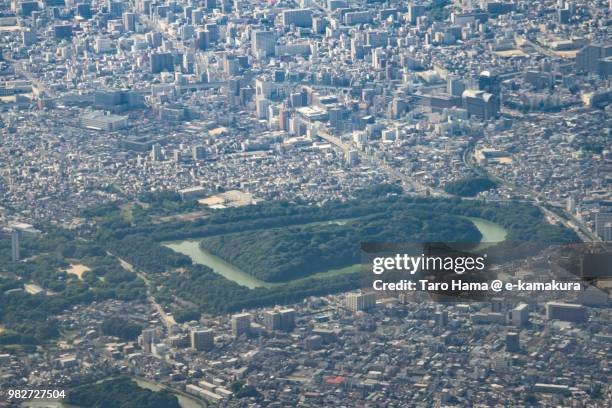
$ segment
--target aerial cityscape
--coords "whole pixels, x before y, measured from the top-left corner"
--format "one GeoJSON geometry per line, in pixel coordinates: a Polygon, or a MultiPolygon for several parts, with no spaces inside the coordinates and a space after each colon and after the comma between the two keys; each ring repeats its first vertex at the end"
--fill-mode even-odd
{"type": "Polygon", "coordinates": [[[0,0],[0,407],[321,407],[612,407],[612,331],[609,292],[612,287],[612,1],[598,0],[270,0],[266,1],[208,0],[0,0]],[[447,279],[476,283],[469,289],[407,289],[409,280],[425,279],[425,268],[417,268],[401,282],[371,267],[372,258],[382,249],[407,253],[407,242],[423,260],[440,250],[454,260],[469,253],[487,265],[481,276],[454,269],[447,279]]]}

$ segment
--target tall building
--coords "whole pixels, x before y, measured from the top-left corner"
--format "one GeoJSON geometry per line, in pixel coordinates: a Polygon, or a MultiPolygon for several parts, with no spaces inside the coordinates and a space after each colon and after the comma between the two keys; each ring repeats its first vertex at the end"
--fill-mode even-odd
{"type": "Polygon", "coordinates": [[[576,53],[576,69],[584,72],[602,75],[606,72],[600,72],[600,67],[606,67],[605,60],[612,55],[612,45],[594,44],[589,44],[576,53]]]}
{"type": "Polygon", "coordinates": [[[182,158],[181,151],[178,149],[174,149],[173,152],[173,160],[176,164],[177,163],[181,162],[182,158]]]}
{"type": "Polygon", "coordinates": [[[197,48],[200,50],[205,50],[208,48],[209,44],[209,39],[208,32],[205,30],[197,30],[196,33],[196,40],[197,48]]]}
{"type": "Polygon", "coordinates": [[[465,81],[461,77],[453,75],[449,75],[447,78],[447,93],[450,95],[460,97],[465,90],[465,81]]]}
{"type": "Polygon", "coordinates": [[[286,107],[282,105],[279,109],[278,119],[279,129],[283,131],[287,131],[288,129],[288,124],[290,115],[286,107]]]}
{"type": "Polygon", "coordinates": [[[353,38],[350,43],[351,49],[351,58],[353,61],[364,58],[364,45],[357,39],[353,38]]]}
{"type": "Polygon", "coordinates": [[[20,259],[20,245],[21,231],[17,229],[13,229],[11,232],[11,253],[12,261],[17,263],[20,259]]]}
{"type": "Polygon", "coordinates": [[[73,31],[72,25],[68,24],[61,24],[63,25],[58,25],[54,26],[54,33],[55,37],[57,40],[64,39],[69,39],[72,37],[73,31]]]}
{"type": "Polygon", "coordinates": [[[369,293],[350,293],[347,297],[345,301],[345,306],[352,311],[356,311],[367,310],[375,307],[376,301],[376,294],[373,292],[369,293]]]}
{"type": "Polygon", "coordinates": [[[148,32],[150,33],[146,33],[145,38],[148,45],[153,48],[156,48],[161,46],[163,41],[163,35],[159,32],[148,32]]]}
{"type": "Polygon", "coordinates": [[[491,367],[494,371],[499,372],[506,372],[510,369],[512,365],[512,361],[509,355],[505,353],[500,353],[495,355],[491,359],[491,363],[492,361],[491,367]]]}
{"type": "Polygon", "coordinates": [[[17,10],[20,15],[24,17],[28,17],[28,16],[32,15],[32,13],[39,10],[39,6],[38,2],[32,1],[21,1],[18,5],[17,10]]]}
{"type": "Polygon", "coordinates": [[[24,28],[22,31],[22,42],[24,46],[29,46],[35,44],[37,40],[37,35],[35,30],[31,28],[24,28]]]}
{"type": "Polygon", "coordinates": [[[296,313],[295,309],[287,308],[287,309],[267,311],[264,314],[264,325],[267,329],[272,330],[281,330],[290,331],[295,328],[295,317],[296,313]]]}
{"type": "Polygon", "coordinates": [[[193,146],[192,149],[192,159],[195,160],[203,160],[206,156],[206,151],[204,147],[205,146],[193,146]]]}
{"type": "Polygon", "coordinates": [[[323,343],[323,339],[322,336],[318,335],[313,335],[306,338],[304,343],[307,350],[315,350],[320,349],[323,343]]]}
{"type": "Polygon", "coordinates": [[[325,31],[326,25],[327,23],[325,19],[320,17],[316,17],[318,18],[313,18],[312,23],[313,27],[313,32],[319,34],[323,34],[325,31]]]}
{"type": "Polygon", "coordinates": [[[142,346],[145,352],[150,353],[151,353],[151,347],[155,340],[156,336],[156,330],[154,329],[146,329],[144,330],[143,330],[139,340],[140,340],[142,346]]]}
{"type": "Polygon", "coordinates": [[[498,97],[493,94],[479,90],[465,90],[462,95],[463,105],[469,115],[485,121],[495,118],[499,115],[500,106],[498,97]]]}
{"type": "Polygon", "coordinates": [[[195,330],[191,331],[190,337],[191,341],[191,348],[197,351],[208,351],[214,349],[214,332],[210,329],[205,330],[195,330]]]}
{"type": "Polygon", "coordinates": [[[281,326],[281,315],[278,311],[274,310],[272,311],[268,311],[264,312],[264,324],[267,329],[272,330],[280,330],[281,326]]]}
{"type": "Polygon", "coordinates": [[[123,17],[123,26],[125,31],[130,32],[135,32],[136,30],[136,17],[135,13],[125,12],[122,17],[123,17]]]}
{"type": "Polygon", "coordinates": [[[154,161],[161,161],[162,159],[162,155],[161,146],[157,143],[153,145],[151,151],[151,159],[154,161]]]}
{"type": "Polygon", "coordinates": [[[92,18],[92,16],[91,5],[87,3],[76,4],[76,15],[80,17],[87,20],[92,18]]]}
{"type": "Polygon", "coordinates": [[[426,10],[426,6],[424,5],[418,5],[410,3],[408,6],[408,12],[407,17],[408,21],[412,24],[416,24],[418,16],[419,17],[425,15],[426,10]]]}
{"type": "Polygon", "coordinates": [[[203,19],[204,15],[203,11],[200,9],[196,9],[191,11],[191,23],[194,25],[198,25],[202,24],[203,19]]]}
{"type": "Polygon", "coordinates": [[[275,51],[276,37],[275,33],[271,31],[265,31],[257,30],[252,32],[251,39],[251,46],[253,55],[257,56],[261,56],[265,57],[273,55],[275,51]]]}
{"type": "Polygon", "coordinates": [[[101,89],[94,92],[93,106],[98,109],[108,110],[109,111],[120,112],[131,109],[142,107],[144,104],[144,98],[137,92],[129,90],[109,90],[101,89]]]}
{"type": "Polygon", "coordinates": [[[345,153],[345,157],[346,163],[348,166],[352,166],[357,164],[359,160],[359,154],[357,150],[347,150],[345,153]]]}
{"type": "Polygon", "coordinates": [[[478,82],[479,90],[487,92],[495,95],[499,95],[501,90],[501,82],[497,74],[491,71],[487,70],[481,72],[478,77],[478,82]]]}
{"type": "Polygon", "coordinates": [[[257,97],[255,102],[256,106],[256,114],[258,119],[268,119],[268,110],[270,105],[270,101],[268,99],[261,97],[257,97]]]}
{"type": "Polygon", "coordinates": [[[612,76],[612,56],[607,56],[609,57],[605,57],[598,60],[598,65],[597,72],[602,78],[606,79],[612,76]]]}
{"type": "Polygon", "coordinates": [[[520,351],[520,341],[519,334],[515,332],[508,332],[506,335],[506,341],[505,348],[506,346],[506,351],[511,352],[516,352],[520,351]]]}
{"type": "Polygon", "coordinates": [[[205,29],[205,31],[207,34],[208,42],[209,44],[213,44],[217,42],[219,38],[219,28],[217,24],[215,23],[209,23],[204,25],[205,29]]]}
{"type": "Polygon", "coordinates": [[[529,319],[529,312],[527,304],[520,304],[514,308],[511,312],[511,316],[512,324],[517,327],[521,327],[527,324],[529,319]]]}
{"type": "Polygon", "coordinates": [[[436,326],[442,328],[447,326],[448,324],[448,311],[444,310],[435,313],[435,316],[436,326]]]}
{"type": "MultiPolygon", "coordinates": [[[[489,14],[496,15],[506,14],[515,11],[516,7],[515,3],[507,1],[486,1],[486,10],[489,14]]],[[[482,7],[482,1],[481,4],[482,7]]]]}
{"type": "Polygon", "coordinates": [[[604,227],[602,239],[605,242],[612,242],[612,222],[611,222],[604,224],[604,227]]]}
{"type": "Polygon", "coordinates": [[[238,75],[240,72],[240,67],[237,59],[235,55],[231,54],[226,54],[223,58],[223,67],[224,73],[231,76],[238,75]]]}
{"type": "Polygon", "coordinates": [[[282,26],[287,27],[293,25],[297,27],[312,27],[312,11],[309,9],[293,9],[291,10],[286,10],[282,12],[282,26]]]}
{"type": "Polygon", "coordinates": [[[605,235],[605,229],[606,225],[612,223],[612,213],[596,213],[595,216],[595,229],[596,233],[599,237],[603,239],[605,235]]]}
{"type": "Polygon", "coordinates": [[[559,23],[562,24],[567,24],[569,23],[572,16],[572,11],[569,6],[567,4],[563,7],[559,7],[557,10],[557,18],[559,23]]]}
{"type": "Polygon", "coordinates": [[[505,304],[504,299],[497,297],[493,297],[490,301],[490,306],[491,312],[496,313],[504,313],[506,309],[506,305],[505,304]]]}
{"type": "Polygon", "coordinates": [[[296,313],[295,309],[289,308],[285,309],[280,310],[281,329],[283,330],[290,331],[294,329],[295,327],[295,317],[296,313]]]}
{"type": "Polygon", "coordinates": [[[587,253],[583,255],[580,264],[580,277],[587,280],[596,279],[608,279],[612,278],[612,268],[609,267],[612,263],[612,255],[608,252],[604,252],[600,253],[587,253]]]}
{"type": "Polygon", "coordinates": [[[167,71],[172,72],[174,71],[174,66],[173,57],[171,53],[167,52],[161,52],[159,53],[155,53],[151,54],[151,73],[159,73],[163,71],[167,71]]]}
{"type": "Polygon", "coordinates": [[[555,302],[548,302],[546,305],[546,316],[547,320],[558,320],[579,323],[586,321],[587,317],[586,309],[583,305],[555,302]]]}
{"type": "Polygon", "coordinates": [[[363,11],[359,11],[347,12],[344,16],[344,23],[347,25],[352,25],[370,23],[372,20],[372,13],[368,10],[363,11]]]}
{"type": "Polygon", "coordinates": [[[231,321],[231,327],[232,333],[235,337],[239,337],[240,335],[248,333],[250,331],[251,317],[251,313],[241,313],[232,316],[231,321]]]}
{"type": "Polygon", "coordinates": [[[576,208],[576,203],[574,198],[570,196],[568,198],[567,196],[566,207],[566,211],[572,214],[575,212],[576,208]]]}
{"type": "Polygon", "coordinates": [[[348,2],[343,0],[327,0],[327,8],[329,11],[333,11],[337,9],[345,8],[349,8],[348,2]]]}

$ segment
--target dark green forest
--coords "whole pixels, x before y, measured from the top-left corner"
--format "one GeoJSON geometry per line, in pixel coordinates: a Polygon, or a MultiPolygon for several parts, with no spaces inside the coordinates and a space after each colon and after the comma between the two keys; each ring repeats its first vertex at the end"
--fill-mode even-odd
{"type": "Polygon", "coordinates": [[[139,387],[134,381],[127,377],[116,378],[98,383],[81,386],[73,390],[68,393],[67,403],[90,408],[180,408],[177,397],[167,390],[156,392],[139,387]]]}
{"type": "Polygon", "coordinates": [[[22,255],[27,261],[15,263],[10,262],[10,239],[0,239],[0,271],[0,323],[5,329],[0,335],[0,345],[12,344],[35,345],[42,344],[58,335],[60,330],[54,317],[74,305],[109,299],[132,300],[143,299],[146,295],[146,288],[141,279],[123,269],[115,259],[107,256],[104,248],[96,243],[79,240],[66,231],[50,227],[42,238],[24,238],[21,245],[22,255]],[[64,271],[73,259],[88,266],[91,270],[83,274],[83,280],[64,271]],[[35,283],[48,292],[33,295],[26,292],[23,285],[28,283],[35,283]]]}
{"type": "MultiPolygon", "coordinates": [[[[19,344],[30,347],[41,345],[59,335],[61,330],[54,317],[75,305],[85,305],[106,299],[137,300],[146,298],[146,284],[135,274],[125,270],[111,253],[128,261],[145,274],[151,283],[150,287],[157,300],[181,320],[193,320],[200,313],[230,312],[246,308],[295,302],[312,295],[321,295],[360,287],[359,272],[316,279],[306,277],[317,271],[359,263],[359,246],[362,241],[390,242],[457,241],[478,241],[480,234],[465,217],[479,217],[502,225],[508,232],[507,242],[520,243],[522,254],[532,252],[545,245],[577,240],[573,233],[561,227],[547,224],[538,208],[522,203],[487,203],[475,200],[447,199],[402,196],[395,186],[376,186],[360,193],[358,198],[350,201],[331,201],[321,205],[299,202],[277,201],[244,207],[210,211],[206,217],[193,221],[157,222],[155,217],[173,210],[192,211],[192,204],[180,203],[175,195],[148,196],[134,209],[132,219],[128,221],[119,205],[108,205],[86,211],[95,226],[83,232],[68,231],[49,225],[36,226],[45,233],[40,237],[23,237],[22,246],[23,262],[10,263],[10,239],[0,238],[0,323],[4,330],[0,335],[0,346],[19,344]],[[162,245],[165,240],[201,238],[206,247],[250,273],[267,280],[286,283],[269,288],[248,289],[224,278],[206,267],[192,264],[191,259],[162,245]],[[64,271],[74,261],[92,269],[80,278],[64,271]],[[33,295],[23,291],[26,283],[38,284],[46,292],[33,295]],[[177,298],[193,303],[191,307],[178,306],[177,298]],[[342,225],[332,222],[338,220],[348,221],[342,225]],[[174,273],[175,268],[182,268],[182,273],[174,273]]],[[[497,251],[503,255],[513,255],[516,245],[499,244],[497,251]]],[[[110,326],[105,329],[108,334],[121,333],[110,326]]]]}
{"type": "MultiPolygon", "coordinates": [[[[519,253],[523,255],[549,244],[576,240],[573,232],[546,223],[539,209],[524,203],[488,203],[455,199],[440,199],[400,196],[392,189],[386,194],[369,194],[365,191],[359,199],[346,202],[330,202],[322,206],[277,201],[263,204],[212,212],[209,218],[190,223],[175,223],[135,226],[121,230],[100,229],[97,234],[106,238],[117,253],[148,273],[154,284],[156,299],[173,310],[177,298],[196,304],[202,312],[214,313],[235,311],[245,308],[295,302],[307,296],[326,294],[360,287],[360,273],[339,275],[322,279],[307,278],[268,288],[248,289],[224,278],[203,265],[193,265],[188,257],[169,250],[159,244],[168,239],[189,239],[200,237],[211,244],[210,249],[246,270],[261,272],[260,277],[280,276],[290,270],[291,279],[334,266],[345,266],[353,263],[363,237],[374,240],[392,241],[398,236],[418,243],[426,239],[450,241],[477,241],[480,235],[464,217],[480,217],[502,225],[508,230],[508,241],[514,243],[509,247],[499,247],[497,252],[514,257],[515,243],[522,243],[519,253]],[[186,268],[185,273],[160,273],[178,266],[186,268]],[[323,222],[335,220],[353,220],[344,226],[323,222]],[[323,254],[326,245],[337,251],[327,257],[323,254]],[[293,269],[285,268],[285,261],[290,258],[295,263],[293,269]],[[135,240],[144,239],[145,234],[148,244],[134,243],[135,240]],[[156,266],[147,267],[154,258],[156,266]],[[218,246],[216,252],[212,246],[213,242],[218,246]],[[421,235],[415,227],[423,228],[421,235]]],[[[195,312],[178,307],[175,311],[192,319],[195,312]]]]}
{"type": "Polygon", "coordinates": [[[114,318],[109,318],[103,321],[101,325],[101,330],[104,335],[114,336],[126,341],[135,340],[142,331],[143,327],[120,317],[112,317],[114,318]]]}
{"type": "Polygon", "coordinates": [[[370,215],[342,224],[329,223],[304,226],[295,226],[214,236],[201,240],[201,247],[223,258],[248,273],[267,282],[282,282],[296,279],[318,272],[359,263],[361,258],[360,242],[480,242],[481,234],[469,220],[450,215],[400,208],[396,210],[391,208],[387,211],[370,215]]]}
{"type": "Polygon", "coordinates": [[[478,193],[494,189],[498,187],[498,183],[486,177],[473,177],[447,183],[443,189],[448,193],[464,197],[475,197],[478,193]]]}

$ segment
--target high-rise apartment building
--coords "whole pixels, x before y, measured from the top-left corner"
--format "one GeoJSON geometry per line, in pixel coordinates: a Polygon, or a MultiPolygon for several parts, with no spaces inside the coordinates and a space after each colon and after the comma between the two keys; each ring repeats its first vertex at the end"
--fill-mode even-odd
{"type": "Polygon", "coordinates": [[[555,302],[548,302],[546,305],[546,316],[547,320],[558,320],[579,323],[586,321],[587,317],[586,309],[583,305],[565,303],[555,302]]]}
{"type": "Polygon", "coordinates": [[[286,10],[282,12],[282,26],[287,27],[293,25],[297,27],[312,27],[312,11],[309,9],[293,9],[291,10],[286,10]]]}
{"type": "Polygon", "coordinates": [[[251,317],[251,313],[239,313],[241,314],[236,314],[232,316],[231,321],[231,327],[232,333],[235,337],[239,337],[240,335],[248,333],[250,331],[251,317]]]}
{"type": "Polygon", "coordinates": [[[345,301],[345,306],[349,309],[353,311],[357,311],[366,310],[370,309],[374,307],[376,302],[376,297],[375,293],[371,292],[372,293],[352,293],[348,295],[345,301]]]}
{"type": "Polygon", "coordinates": [[[18,262],[20,259],[20,247],[21,231],[17,229],[13,229],[11,232],[11,257],[13,262],[18,262]]]}
{"type": "Polygon", "coordinates": [[[191,348],[198,351],[208,351],[214,348],[214,332],[210,329],[205,330],[195,330],[191,331],[190,336],[191,344],[191,348]]]}
{"type": "Polygon", "coordinates": [[[251,37],[251,48],[253,55],[257,56],[261,56],[265,57],[273,55],[275,51],[276,37],[275,33],[271,31],[256,30],[252,32],[251,37]]]}

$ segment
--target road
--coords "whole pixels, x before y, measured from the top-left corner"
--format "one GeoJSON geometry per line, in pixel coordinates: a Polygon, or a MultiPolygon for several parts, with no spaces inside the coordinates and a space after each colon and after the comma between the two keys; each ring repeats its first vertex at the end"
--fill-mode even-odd
{"type": "Polygon", "coordinates": [[[177,324],[173,317],[165,312],[163,308],[155,299],[151,292],[150,287],[151,283],[147,277],[142,271],[138,271],[134,266],[123,259],[109,252],[107,252],[108,255],[113,257],[118,260],[123,268],[127,271],[135,274],[144,281],[147,288],[147,299],[154,307],[160,316],[164,324],[169,331],[173,326],[177,324]]]}
{"type": "Polygon", "coordinates": [[[215,81],[217,82],[201,83],[187,83],[179,85],[178,87],[181,91],[186,90],[190,90],[195,91],[205,89],[214,89],[218,88],[227,87],[227,81],[215,81]]]}
{"type": "Polygon", "coordinates": [[[563,57],[557,54],[553,51],[542,46],[536,43],[525,37],[521,37],[522,42],[521,46],[526,44],[527,45],[531,46],[533,48],[538,52],[543,55],[547,56],[554,59],[563,59],[563,57]]]}
{"type": "Polygon", "coordinates": [[[427,186],[394,168],[387,163],[358,149],[350,143],[344,142],[339,138],[330,134],[324,130],[318,129],[317,136],[341,149],[345,152],[349,150],[353,150],[357,151],[360,158],[363,162],[372,164],[373,166],[386,172],[392,180],[400,180],[405,191],[420,194],[429,194],[433,196],[451,196],[442,190],[427,186]]]}
{"type": "Polygon", "coordinates": [[[6,60],[11,63],[16,73],[24,77],[32,83],[33,87],[37,88],[41,94],[43,93],[47,95],[51,98],[55,99],[57,96],[54,91],[50,90],[43,82],[38,80],[32,73],[24,69],[21,62],[8,57],[5,57],[6,60]]]}
{"type": "MultiPolygon", "coordinates": [[[[572,214],[567,214],[563,217],[545,207],[542,197],[536,192],[525,187],[520,187],[513,184],[503,178],[494,175],[495,180],[506,186],[511,188],[520,194],[531,199],[522,201],[528,202],[539,208],[550,222],[563,225],[567,228],[573,230],[583,242],[601,242],[600,238],[572,214]]],[[[470,145],[463,151],[462,156],[464,163],[469,167],[475,170],[484,170],[473,161],[473,145],[470,145]]],[[[518,201],[516,200],[487,200],[490,201],[518,201]]]]}

